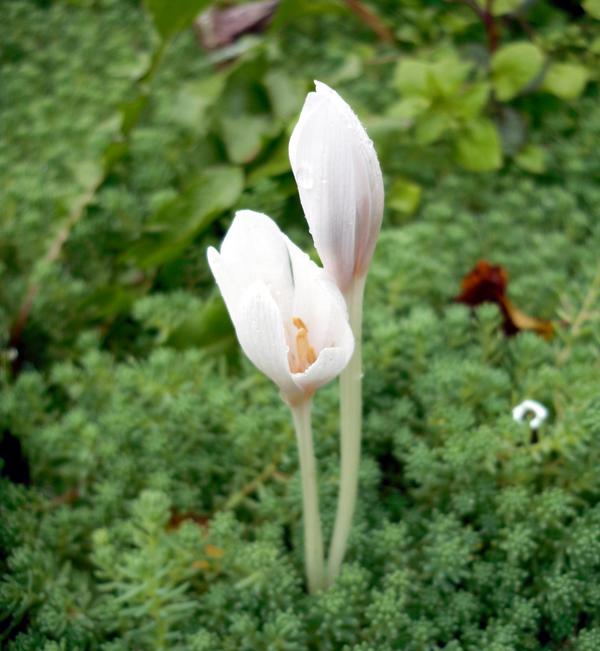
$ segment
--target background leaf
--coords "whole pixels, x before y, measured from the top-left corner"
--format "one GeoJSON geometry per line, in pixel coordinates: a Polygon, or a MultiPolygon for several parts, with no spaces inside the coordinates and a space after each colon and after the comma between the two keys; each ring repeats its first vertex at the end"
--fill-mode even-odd
{"type": "Polygon", "coordinates": [[[600,0],[585,0],[581,3],[586,12],[592,17],[600,20],[600,0]]]}
{"type": "Polygon", "coordinates": [[[541,174],[546,170],[547,158],[545,150],[541,147],[537,145],[530,144],[523,148],[515,157],[515,161],[518,166],[525,170],[535,174],[541,174]]]}
{"type": "Polygon", "coordinates": [[[457,161],[466,169],[477,172],[491,171],[499,168],[502,163],[502,154],[500,136],[494,123],[489,120],[482,118],[467,125],[463,132],[458,135],[456,142],[457,161]]]}
{"type": "Polygon", "coordinates": [[[396,67],[394,79],[395,85],[401,95],[412,96],[422,96],[426,97],[430,91],[429,80],[429,75],[430,65],[424,62],[407,57],[401,59],[396,67]]]}
{"type": "Polygon", "coordinates": [[[391,209],[406,215],[411,215],[416,211],[420,203],[422,194],[422,186],[407,178],[399,177],[393,183],[386,196],[386,202],[391,209]]]}
{"type": "Polygon", "coordinates": [[[541,72],[544,56],[540,49],[531,42],[518,42],[502,46],[494,54],[491,61],[492,81],[498,98],[503,101],[510,100],[522,90],[541,72]]]}
{"type": "Polygon", "coordinates": [[[178,32],[191,24],[198,14],[210,4],[212,0],[145,0],[146,6],[152,18],[156,28],[164,41],[172,37],[178,32]]]}
{"type": "Polygon", "coordinates": [[[185,349],[191,347],[208,348],[213,351],[222,351],[228,348],[234,348],[236,344],[235,334],[225,305],[220,296],[214,296],[195,312],[187,317],[182,324],[173,331],[166,343],[178,349],[185,349]]]}
{"type": "Polygon", "coordinates": [[[220,132],[230,161],[237,164],[244,164],[253,161],[259,154],[266,143],[280,131],[280,126],[268,116],[255,116],[248,116],[222,117],[220,121],[220,132]]]}
{"type": "Polygon", "coordinates": [[[234,205],[241,193],[243,186],[243,173],[239,168],[222,166],[207,169],[202,172],[176,197],[160,207],[150,219],[141,238],[127,253],[127,257],[143,268],[155,267],[177,257],[181,252],[197,235],[208,227],[220,213],[234,205]]]}
{"type": "Polygon", "coordinates": [[[560,98],[566,100],[572,100],[577,98],[583,91],[587,83],[589,77],[589,73],[586,67],[582,65],[574,63],[552,63],[544,77],[543,88],[560,98]]]}

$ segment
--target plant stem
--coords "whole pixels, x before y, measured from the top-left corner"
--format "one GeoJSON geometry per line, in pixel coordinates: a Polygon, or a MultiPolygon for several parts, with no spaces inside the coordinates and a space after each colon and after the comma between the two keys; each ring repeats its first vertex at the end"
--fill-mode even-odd
{"type": "Polygon", "coordinates": [[[362,403],[362,310],[365,276],[356,277],[353,283],[345,294],[350,323],[355,339],[354,353],[348,365],[340,377],[340,424],[341,432],[340,455],[340,485],[336,518],[330,546],[327,571],[327,586],[331,585],[339,574],[345,553],[350,532],[357,498],[361,443],[362,403]]]}
{"type": "Polygon", "coordinates": [[[381,41],[388,43],[394,43],[395,39],[393,32],[385,24],[377,14],[372,9],[368,7],[359,0],[345,0],[346,4],[353,13],[365,24],[372,29],[381,41]]]}
{"type": "Polygon", "coordinates": [[[312,435],[311,420],[312,399],[308,398],[300,404],[291,406],[298,446],[302,484],[304,533],[305,563],[308,588],[310,593],[314,593],[324,587],[324,557],[317,483],[317,474],[312,435]]]}

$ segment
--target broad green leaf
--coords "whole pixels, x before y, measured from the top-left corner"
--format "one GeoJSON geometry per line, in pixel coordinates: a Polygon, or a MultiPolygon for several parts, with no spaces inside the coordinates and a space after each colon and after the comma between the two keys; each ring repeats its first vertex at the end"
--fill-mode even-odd
{"type": "Polygon", "coordinates": [[[306,85],[305,80],[291,78],[287,73],[282,70],[270,69],[264,77],[264,82],[269,98],[273,112],[278,119],[283,120],[288,120],[300,113],[306,93],[306,85]]]}
{"type": "Polygon", "coordinates": [[[401,94],[407,96],[423,96],[427,97],[430,93],[429,77],[430,71],[430,64],[415,59],[407,58],[401,59],[396,69],[394,79],[396,87],[401,94]]]}
{"type": "Polygon", "coordinates": [[[230,74],[225,88],[219,100],[218,112],[219,116],[218,123],[219,131],[230,161],[237,164],[245,164],[254,160],[262,150],[263,146],[281,132],[282,125],[280,120],[273,119],[271,103],[265,90],[264,80],[268,70],[267,64],[262,56],[238,64],[230,74]]]}
{"type": "Polygon", "coordinates": [[[170,106],[169,115],[170,121],[203,132],[207,126],[206,115],[209,109],[216,103],[224,88],[226,77],[217,73],[196,81],[192,81],[181,85],[170,106]]]}
{"type": "Polygon", "coordinates": [[[499,16],[515,12],[520,6],[525,4],[525,0],[495,0],[492,4],[492,12],[494,16],[499,16]]]}
{"type": "Polygon", "coordinates": [[[223,301],[218,295],[210,299],[196,312],[187,317],[184,322],[173,331],[167,340],[167,344],[178,349],[183,349],[191,347],[207,348],[215,352],[220,352],[235,344],[235,335],[230,319],[223,301]]]}
{"type": "Polygon", "coordinates": [[[110,143],[105,149],[103,153],[103,164],[105,171],[110,170],[119,161],[126,157],[129,151],[129,143],[125,140],[121,140],[110,143]]]}
{"type": "Polygon", "coordinates": [[[536,174],[542,174],[546,169],[546,152],[542,147],[530,144],[523,148],[515,157],[515,163],[521,168],[529,172],[536,174]]]}
{"type": "Polygon", "coordinates": [[[470,119],[479,116],[486,105],[490,94],[490,85],[486,82],[479,82],[474,84],[469,88],[465,90],[462,94],[457,94],[450,102],[453,114],[464,119],[470,119]]]}
{"type": "Polygon", "coordinates": [[[183,29],[190,25],[199,13],[211,3],[211,0],[145,0],[146,6],[151,16],[156,28],[163,40],[167,40],[183,29]]]}
{"type": "MultiPolygon", "coordinates": [[[[478,23],[479,19],[475,12],[469,11],[443,12],[436,11],[434,20],[450,34],[457,35],[462,35],[464,32],[475,24],[478,23]]],[[[416,41],[418,45],[420,41],[416,41]]]]}
{"type": "Polygon", "coordinates": [[[494,54],[491,62],[492,82],[498,98],[503,101],[510,100],[515,96],[537,77],[542,68],[544,60],[543,54],[539,48],[533,44],[528,42],[510,43],[498,49],[494,54]]]}
{"type": "Polygon", "coordinates": [[[500,136],[494,123],[488,119],[482,118],[469,123],[466,127],[456,138],[456,154],[458,162],[467,170],[478,172],[497,170],[502,164],[502,154],[500,136]]]}
{"type": "Polygon", "coordinates": [[[415,131],[415,137],[418,143],[424,145],[431,144],[439,140],[449,130],[453,127],[454,121],[452,117],[445,112],[430,112],[418,120],[415,131]]]}
{"type": "Polygon", "coordinates": [[[364,119],[363,124],[371,138],[376,142],[384,142],[394,134],[395,135],[406,130],[407,126],[405,122],[394,117],[379,114],[381,115],[370,115],[364,119]]]}
{"type": "Polygon", "coordinates": [[[386,197],[386,202],[391,209],[409,216],[414,213],[418,207],[420,203],[422,192],[422,186],[407,178],[400,177],[394,181],[386,197]]]}
{"type": "Polygon", "coordinates": [[[401,22],[397,27],[395,31],[395,35],[397,40],[402,43],[407,43],[412,45],[416,45],[420,44],[422,38],[422,34],[416,26],[408,23],[401,22]]]}
{"type": "Polygon", "coordinates": [[[281,126],[275,122],[268,115],[262,116],[241,115],[234,117],[222,117],[220,121],[221,135],[230,161],[236,164],[246,164],[254,160],[258,155],[267,141],[277,135],[281,130],[281,126]]]}
{"type": "Polygon", "coordinates": [[[177,257],[181,252],[195,237],[209,226],[219,214],[231,207],[237,200],[243,190],[243,174],[239,168],[222,166],[207,169],[202,172],[176,197],[160,207],[150,219],[140,241],[133,245],[127,253],[127,257],[135,261],[138,266],[145,268],[156,267],[177,257]]]}
{"type": "Polygon", "coordinates": [[[372,51],[366,53],[365,51],[371,49],[367,46],[363,46],[348,54],[342,62],[340,67],[335,70],[328,78],[329,84],[334,87],[348,81],[356,80],[363,75],[365,67],[364,62],[375,57],[372,51]]]}
{"type": "Polygon", "coordinates": [[[412,97],[407,97],[391,105],[386,112],[386,115],[396,118],[406,120],[412,120],[421,115],[429,108],[431,104],[430,100],[425,97],[417,96],[410,96],[412,97]]]}
{"type": "Polygon", "coordinates": [[[288,149],[288,141],[287,136],[279,139],[272,149],[268,153],[266,159],[258,164],[249,172],[247,180],[248,184],[252,185],[263,179],[283,174],[290,171],[290,165],[288,149]]]}
{"type": "Polygon", "coordinates": [[[453,53],[431,64],[429,72],[429,85],[436,94],[448,98],[460,92],[469,73],[472,67],[471,63],[461,60],[453,53]]]}
{"type": "MultiPolygon", "coordinates": [[[[494,0],[491,4],[491,12],[493,16],[501,16],[506,14],[515,12],[520,7],[525,4],[526,0],[494,0]]],[[[486,0],[475,0],[481,10],[486,11],[488,7],[486,0]]]]}
{"type": "Polygon", "coordinates": [[[110,72],[111,76],[127,78],[132,81],[139,79],[147,70],[151,63],[151,54],[148,52],[138,52],[135,57],[128,59],[121,59],[114,61],[110,68],[110,72]]]}
{"type": "Polygon", "coordinates": [[[121,284],[106,284],[96,288],[86,296],[79,305],[79,309],[89,315],[92,320],[102,320],[115,315],[128,312],[134,302],[143,293],[144,289],[140,287],[136,288],[125,287],[121,284]]]}
{"type": "Polygon", "coordinates": [[[582,3],[584,10],[592,17],[600,20],[600,0],[584,0],[582,3]]]}
{"type": "Polygon", "coordinates": [[[135,126],[141,117],[143,111],[147,105],[149,97],[146,93],[140,93],[131,100],[123,103],[120,108],[121,116],[121,131],[123,135],[127,136],[135,126]]]}
{"type": "Polygon", "coordinates": [[[583,91],[587,83],[589,76],[588,70],[583,66],[579,64],[569,63],[553,63],[549,68],[545,76],[543,83],[543,88],[549,92],[565,100],[576,99],[583,91]]]}
{"type": "Polygon", "coordinates": [[[247,60],[242,60],[233,64],[232,68],[227,71],[228,78],[219,102],[219,113],[224,116],[231,117],[250,115],[261,116],[270,114],[271,110],[269,99],[264,87],[264,78],[270,68],[263,57],[257,56],[247,60]]]}

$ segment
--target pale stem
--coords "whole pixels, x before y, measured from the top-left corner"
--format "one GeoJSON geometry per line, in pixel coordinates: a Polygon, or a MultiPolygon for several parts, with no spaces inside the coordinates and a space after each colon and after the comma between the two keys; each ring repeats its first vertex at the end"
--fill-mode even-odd
{"type": "Polygon", "coordinates": [[[355,339],[354,353],[347,367],[340,375],[340,484],[336,517],[329,552],[327,571],[327,586],[331,585],[339,574],[346,550],[357,498],[361,443],[362,398],[362,310],[365,276],[355,278],[353,283],[345,294],[350,323],[355,339]]]}
{"type": "Polygon", "coordinates": [[[291,406],[298,446],[302,484],[305,561],[306,573],[309,592],[314,593],[324,587],[324,555],[319,506],[316,464],[313,445],[311,422],[311,415],[312,399],[309,398],[299,404],[291,406]]]}

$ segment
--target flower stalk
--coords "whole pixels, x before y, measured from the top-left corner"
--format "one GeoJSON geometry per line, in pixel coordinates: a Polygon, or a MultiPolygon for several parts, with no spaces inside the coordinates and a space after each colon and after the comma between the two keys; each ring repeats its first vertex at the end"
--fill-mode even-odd
{"type": "Polygon", "coordinates": [[[319,506],[317,472],[312,435],[311,418],[312,399],[308,398],[302,402],[291,407],[298,447],[302,485],[305,565],[309,593],[314,593],[325,587],[325,576],[323,542],[319,506]]]}
{"type": "Polygon", "coordinates": [[[340,480],[336,518],[329,550],[327,569],[327,587],[331,586],[339,574],[346,550],[357,499],[361,447],[362,413],[362,319],[363,298],[366,276],[356,277],[344,295],[347,303],[350,324],[355,340],[354,352],[349,363],[340,376],[340,480]]]}

